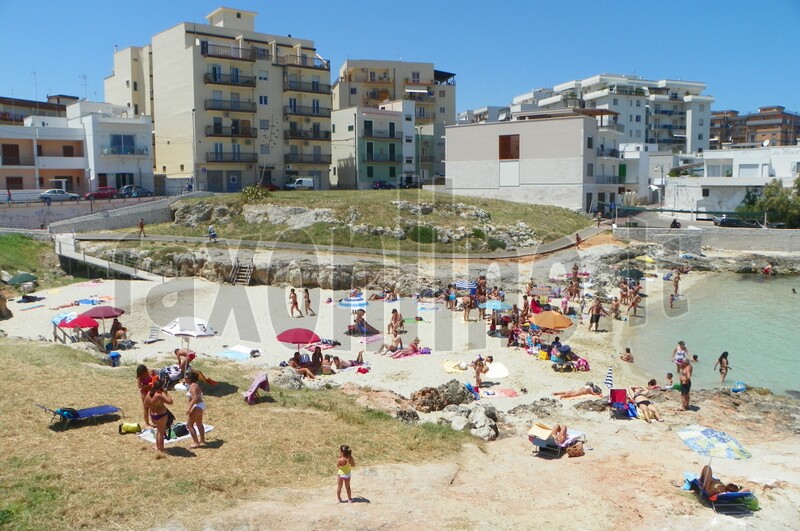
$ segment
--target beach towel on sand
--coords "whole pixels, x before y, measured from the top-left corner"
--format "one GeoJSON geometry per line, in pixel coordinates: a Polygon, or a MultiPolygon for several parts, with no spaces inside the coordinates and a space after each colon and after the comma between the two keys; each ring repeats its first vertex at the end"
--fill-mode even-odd
{"type": "MultiPolygon", "coordinates": [[[[156,432],[154,428],[148,428],[139,433],[138,436],[145,441],[154,445],[156,441],[155,438],[156,432]]],[[[165,445],[187,440],[187,439],[191,440],[191,435],[187,433],[187,434],[182,436],[164,440],[165,445]]],[[[210,425],[204,424],[205,434],[211,431],[215,428],[210,425]]]]}
{"type": "Polygon", "coordinates": [[[516,397],[520,395],[516,390],[508,388],[504,388],[500,389],[486,389],[481,391],[481,398],[497,398],[516,397]]]}
{"type": "Polygon", "coordinates": [[[312,343],[304,347],[304,349],[308,351],[313,353],[316,347],[320,347],[320,349],[324,351],[324,350],[333,349],[334,345],[330,344],[315,342],[317,343],[312,343]]]}
{"type": "Polygon", "coordinates": [[[381,334],[374,335],[361,337],[360,336],[357,340],[358,343],[369,344],[377,342],[383,342],[385,337],[381,334]]]}

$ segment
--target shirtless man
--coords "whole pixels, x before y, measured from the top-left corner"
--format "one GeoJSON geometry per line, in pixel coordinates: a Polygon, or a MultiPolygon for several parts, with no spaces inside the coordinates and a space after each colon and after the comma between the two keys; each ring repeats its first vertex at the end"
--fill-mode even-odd
{"type": "Polygon", "coordinates": [[[303,317],[303,315],[299,308],[298,300],[297,295],[294,288],[291,288],[289,297],[290,307],[290,316],[294,318],[294,312],[296,309],[299,314],[299,317],[303,317]]]}
{"type": "Polygon", "coordinates": [[[613,318],[619,320],[621,315],[620,304],[620,300],[615,296],[612,300],[610,307],[610,312],[613,318]]]}
{"type": "Polygon", "coordinates": [[[387,333],[396,333],[404,329],[404,325],[403,318],[402,314],[396,309],[392,309],[390,321],[387,327],[387,333]]]}
{"type": "Polygon", "coordinates": [[[681,385],[680,389],[682,405],[681,410],[685,411],[689,409],[691,382],[693,368],[688,357],[683,359],[679,376],[681,385]]]}
{"type": "Polygon", "coordinates": [[[599,322],[602,315],[609,316],[608,312],[603,308],[602,303],[599,298],[596,298],[589,312],[590,316],[589,330],[591,330],[593,323],[595,327],[595,332],[599,332],[599,322]]]}
{"type": "Polygon", "coordinates": [[[472,306],[471,297],[466,294],[462,299],[462,304],[464,311],[464,322],[469,322],[469,318],[472,306]]]}
{"type": "Polygon", "coordinates": [[[402,339],[399,335],[397,330],[392,332],[392,340],[390,344],[384,344],[375,352],[378,354],[383,354],[384,351],[394,353],[402,349],[403,345],[402,339]]]}
{"type": "Polygon", "coordinates": [[[628,307],[628,309],[626,313],[626,316],[630,314],[631,309],[633,309],[633,316],[637,316],[637,309],[642,300],[641,296],[637,293],[633,298],[630,303],[628,307]]]}

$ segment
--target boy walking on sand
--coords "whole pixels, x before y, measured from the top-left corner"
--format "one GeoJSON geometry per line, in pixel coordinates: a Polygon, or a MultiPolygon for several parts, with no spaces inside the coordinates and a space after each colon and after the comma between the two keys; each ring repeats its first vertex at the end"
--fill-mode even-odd
{"type": "Polygon", "coordinates": [[[353,502],[350,485],[351,473],[351,468],[355,466],[355,462],[350,448],[346,445],[342,445],[340,448],[340,455],[337,461],[337,498],[340,503],[344,502],[341,497],[342,486],[345,486],[349,504],[353,502]]]}

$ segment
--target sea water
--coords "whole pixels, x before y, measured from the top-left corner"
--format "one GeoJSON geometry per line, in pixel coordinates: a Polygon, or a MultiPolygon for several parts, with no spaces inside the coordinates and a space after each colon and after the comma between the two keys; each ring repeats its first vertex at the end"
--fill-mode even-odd
{"type": "Polygon", "coordinates": [[[681,295],[670,310],[668,300],[673,285],[660,279],[646,283],[646,291],[664,290],[664,301],[659,304],[653,299],[644,298],[646,318],[628,317],[625,340],[632,350],[636,365],[663,386],[667,372],[673,372],[677,383],[678,377],[671,355],[679,340],[684,340],[690,353],[699,355],[699,363],[694,364],[692,387],[710,388],[722,386],[731,388],[738,380],[752,386],[768,388],[779,394],[788,393],[797,396],[800,389],[800,277],[763,277],[759,275],[712,274],[694,283],[685,296],[681,295]],[[723,350],[728,352],[730,369],[724,383],[720,385],[720,373],[712,369],[723,350]]]}

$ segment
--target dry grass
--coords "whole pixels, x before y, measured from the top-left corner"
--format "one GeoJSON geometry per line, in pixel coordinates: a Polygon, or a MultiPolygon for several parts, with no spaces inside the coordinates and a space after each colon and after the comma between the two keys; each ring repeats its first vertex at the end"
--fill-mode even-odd
{"type": "MultiPolygon", "coordinates": [[[[232,364],[199,364],[199,368],[223,383],[207,394],[209,407],[205,421],[217,427],[208,436],[209,448],[190,450],[187,443],[169,447],[167,459],[156,459],[149,445],[134,435],[119,436],[116,421],[89,424],[59,431],[46,428],[50,417],[34,405],[81,408],[109,403],[124,408],[126,422],[141,421],[141,409],[132,366],[115,369],[102,365],[91,355],[61,346],[5,340],[0,355],[0,387],[0,408],[0,527],[27,529],[60,528],[144,528],[178,520],[191,527],[199,527],[202,514],[226,509],[244,500],[257,499],[264,488],[295,487],[330,484],[333,494],[335,466],[339,444],[350,444],[360,464],[433,461],[458,451],[468,436],[434,425],[412,426],[402,424],[381,413],[364,410],[337,391],[293,391],[273,389],[270,400],[247,407],[238,392],[249,385],[251,375],[232,364]]],[[[180,421],[184,413],[185,397],[175,392],[173,411],[180,421]]]]}

